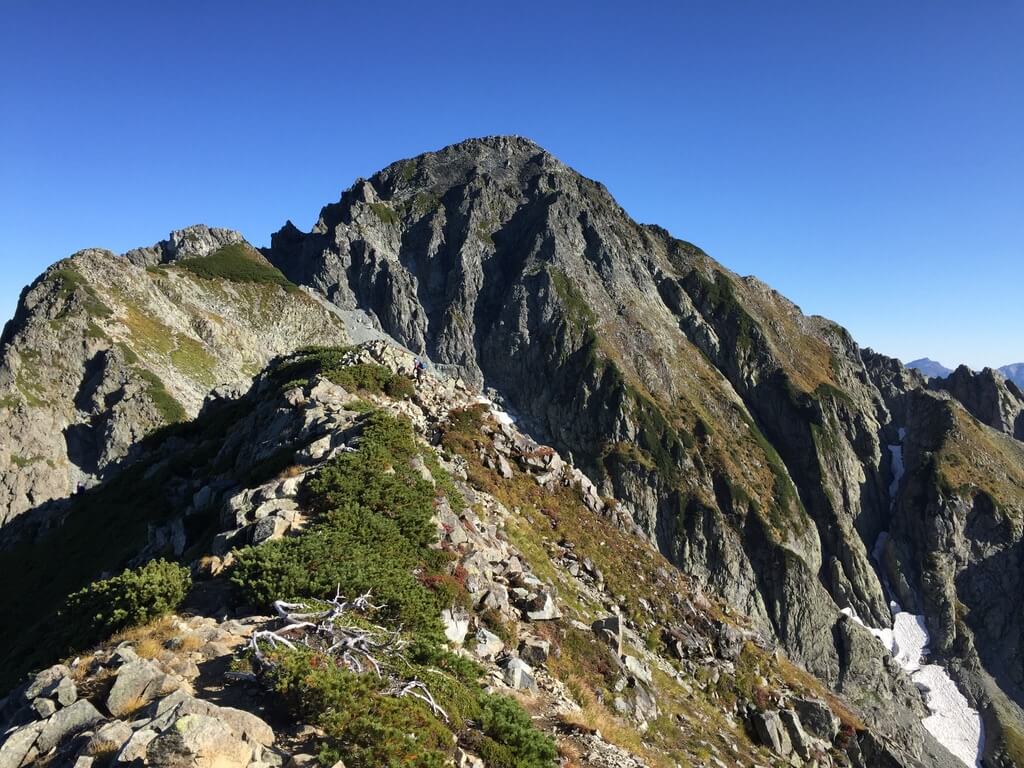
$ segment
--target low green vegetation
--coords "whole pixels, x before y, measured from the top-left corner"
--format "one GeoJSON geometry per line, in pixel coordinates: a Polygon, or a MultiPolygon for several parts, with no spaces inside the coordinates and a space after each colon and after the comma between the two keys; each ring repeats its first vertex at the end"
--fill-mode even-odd
{"type": "Polygon", "coordinates": [[[91,319],[87,324],[85,334],[86,338],[93,339],[107,339],[109,338],[105,332],[94,322],[91,319]]]}
{"type": "Polygon", "coordinates": [[[417,164],[415,160],[409,160],[402,163],[400,173],[402,181],[408,183],[415,177],[417,170],[417,164]]]}
{"type": "Polygon", "coordinates": [[[681,282],[683,287],[711,317],[719,328],[728,329],[735,338],[737,349],[741,354],[751,351],[756,323],[743,307],[736,296],[732,282],[724,273],[716,271],[713,280],[709,280],[698,269],[692,269],[681,282]]]}
{"type": "Polygon", "coordinates": [[[803,531],[810,524],[805,508],[782,460],[774,446],[767,439],[745,411],[740,411],[741,418],[746,422],[750,434],[766,458],[773,480],[771,502],[767,511],[769,524],[778,532],[785,532],[789,526],[793,526],[796,531],[803,531]]]}
{"type": "Polygon", "coordinates": [[[576,330],[581,332],[594,327],[597,320],[596,315],[587,303],[585,298],[578,288],[562,270],[550,266],[547,271],[555,291],[564,309],[568,323],[576,330]]]}
{"type": "Polygon", "coordinates": [[[412,379],[408,376],[393,372],[388,368],[377,364],[348,362],[353,348],[347,347],[308,347],[298,351],[278,364],[272,373],[275,380],[282,382],[283,389],[307,385],[314,376],[320,375],[351,392],[366,392],[374,394],[385,394],[395,399],[410,399],[416,391],[412,379]]]}
{"type": "Polygon", "coordinates": [[[435,487],[416,472],[410,464],[419,451],[409,425],[379,411],[366,415],[358,452],[344,453],[329,462],[308,485],[310,504],[322,514],[306,534],[239,551],[232,578],[244,601],[265,606],[276,599],[295,597],[328,597],[340,588],[343,594],[354,595],[372,591],[375,600],[386,604],[388,618],[435,640],[441,631],[440,613],[462,586],[445,579],[448,555],[428,546],[436,537],[432,519],[435,487]],[[413,572],[422,568],[419,579],[413,572]]]}
{"type": "Polygon", "coordinates": [[[187,417],[187,413],[184,408],[166,389],[162,381],[156,374],[140,365],[135,365],[133,370],[145,384],[147,395],[154,405],[165,424],[172,424],[184,421],[187,417]]]}
{"type": "Polygon", "coordinates": [[[237,243],[221,248],[205,257],[186,259],[175,263],[177,266],[205,279],[225,279],[233,282],[267,284],[274,284],[295,290],[294,285],[284,275],[250,247],[242,243],[237,243]]]}
{"type": "Polygon", "coordinates": [[[380,221],[388,225],[395,225],[398,221],[398,217],[394,210],[388,205],[384,203],[377,202],[369,204],[371,209],[380,221]]]}
{"type": "MultiPolygon", "coordinates": [[[[47,273],[47,280],[52,280],[58,282],[61,296],[67,299],[77,295],[80,299],[83,307],[91,317],[107,318],[113,315],[112,311],[100,298],[96,291],[76,268],[70,264],[47,273]]],[[[65,309],[60,316],[67,314],[65,309]]]]}
{"type": "Polygon", "coordinates": [[[370,674],[357,674],[335,664],[330,657],[303,649],[299,651],[279,650],[272,654],[274,665],[267,677],[271,686],[298,717],[323,729],[325,735],[318,755],[321,765],[331,765],[340,759],[351,768],[440,768],[451,763],[451,753],[456,740],[477,752],[491,768],[552,768],[558,755],[552,740],[536,729],[527,713],[511,698],[483,693],[477,681],[479,670],[475,664],[446,651],[416,649],[405,658],[381,657],[386,669],[425,682],[435,700],[448,716],[447,722],[438,717],[425,702],[412,697],[397,697],[388,693],[386,678],[370,674]]]}
{"type": "Polygon", "coordinates": [[[441,198],[432,192],[421,191],[417,193],[412,202],[412,211],[415,216],[422,216],[433,212],[439,208],[441,204],[441,198]]]}
{"type": "Polygon", "coordinates": [[[60,613],[62,622],[71,628],[73,633],[69,643],[74,647],[82,647],[99,641],[118,631],[143,624],[173,611],[181,604],[191,587],[191,579],[188,569],[164,560],[153,560],[138,568],[126,570],[114,577],[96,582],[70,595],[60,613]]]}
{"type": "Polygon", "coordinates": [[[216,366],[216,360],[210,352],[198,341],[182,334],[174,334],[175,347],[170,353],[169,358],[174,367],[194,380],[210,387],[216,383],[216,378],[213,373],[216,366]]]}

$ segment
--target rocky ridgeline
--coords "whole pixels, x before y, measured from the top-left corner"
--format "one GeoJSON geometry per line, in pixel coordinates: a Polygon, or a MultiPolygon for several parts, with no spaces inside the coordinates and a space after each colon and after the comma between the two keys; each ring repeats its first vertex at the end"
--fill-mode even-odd
{"type": "Polygon", "coordinates": [[[317,299],[291,285],[234,231],[197,226],[174,232],[169,241],[121,256],[99,249],[86,249],[52,266],[23,292],[17,313],[0,338],[0,428],[8,438],[0,443],[0,526],[54,498],[58,500],[117,473],[136,458],[140,442],[157,428],[195,416],[212,388],[242,392],[270,359],[309,343],[341,344],[348,340],[343,322],[317,299]]]}
{"type": "MultiPolygon", "coordinates": [[[[845,727],[821,693],[780,675],[772,644],[685,582],[640,539],[634,525],[571,463],[521,433],[509,416],[458,380],[427,375],[409,400],[363,393],[364,401],[407,417],[456,482],[466,507],[457,509],[439,495],[435,513],[439,547],[456,555],[454,567],[469,594],[469,604],[444,611],[442,618],[450,645],[482,664],[489,689],[516,695],[526,701],[538,725],[558,738],[566,764],[626,768],[655,765],[667,717],[678,731],[697,729],[687,747],[694,765],[875,766],[889,748],[870,732],[845,727]],[[497,482],[522,483],[547,495],[569,492],[584,513],[608,521],[598,549],[562,534],[529,529],[540,549],[517,546],[526,511],[508,506],[479,485],[481,467],[497,482]],[[608,662],[610,700],[596,703],[582,699],[565,667],[579,650],[567,637],[608,662]],[[632,600],[612,590],[607,574],[595,561],[607,548],[637,547],[636,580],[648,589],[632,600]],[[468,456],[445,450],[437,442],[452,417],[463,413],[478,419],[480,441],[468,456]],[[726,694],[723,682],[737,676],[755,650],[767,660],[753,681],[754,700],[726,694]],[[650,741],[622,739],[620,729],[651,736],[650,741]]],[[[11,693],[0,706],[0,767],[124,765],[274,768],[313,765],[319,730],[279,715],[257,676],[231,668],[256,634],[276,631],[283,620],[228,607],[222,575],[233,567],[234,549],[299,534],[311,518],[300,491],[305,481],[339,453],[360,449],[362,411],[346,389],[320,376],[275,395],[275,379],[261,378],[247,397],[249,405],[225,438],[220,452],[235,464],[221,475],[179,484],[180,517],[150,529],[148,544],[138,559],[191,547],[188,519],[200,510],[215,509],[219,529],[211,550],[193,561],[195,617],[172,616],[42,672],[11,693]],[[283,449],[289,453],[286,472],[247,488],[229,482],[239,467],[260,464],[283,449]]],[[[349,363],[383,365],[404,375],[411,369],[412,355],[380,342],[350,352],[349,363]]],[[[457,753],[459,768],[481,768],[484,762],[464,748],[457,753]]],[[[418,459],[415,469],[433,484],[435,477],[418,459]]]]}

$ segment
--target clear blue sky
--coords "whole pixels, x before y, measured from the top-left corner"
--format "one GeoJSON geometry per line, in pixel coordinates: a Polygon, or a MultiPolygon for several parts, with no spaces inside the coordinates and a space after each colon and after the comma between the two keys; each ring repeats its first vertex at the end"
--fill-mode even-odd
{"type": "Polygon", "coordinates": [[[529,136],[587,175],[602,180],[635,219],[661,224],[739,272],[758,275],[810,311],[844,323],[861,344],[907,359],[922,355],[977,366],[1024,361],[1024,4],[1017,2],[720,2],[365,3],[324,0],[168,3],[6,0],[0,25],[0,320],[12,315],[19,289],[50,263],[84,246],[103,246],[118,251],[159,240],[172,229],[198,222],[235,228],[260,245],[289,217],[304,228],[358,176],[367,176],[387,163],[472,136],[509,132],[529,136]]]}

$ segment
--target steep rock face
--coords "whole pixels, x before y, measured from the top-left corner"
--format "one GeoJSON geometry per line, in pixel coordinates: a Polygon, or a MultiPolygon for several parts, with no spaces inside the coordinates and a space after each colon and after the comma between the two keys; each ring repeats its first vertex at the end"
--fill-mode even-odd
{"type": "MultiPolygon", "coordinates": [[[[0,428],[8,438],[0,443],[0,525],[49,500],[60,498],[107,475],[129,458],[139,440],[157,428],[195,415],[210,389],[241,389],[271,357],[310,343],[338,343],[346,338],[343,323],[326,304],[278,278],[279,283],[237,279],[229,269],[224,277],[175,266],[155,266],[155,259],[122,258],[104,250],[84,250],[54,265],[22,294],[16,316],[4,329],[0,367],[0,428]]],[[[265,272],[276,272],[234,232],[195,227],[173,234],[170,241],[145,251],[163,251],[171,261],[216,257],[224,243],[234,247],[265,272]]]]}
{"type": "MultiPolygon", "coordinates": [[[[696,248],[657,228],[633,223],[602,186],[582,177],[530,142],[514,137],[471,141],[390,166],[325,208],[311,233],[303,234],[290,223],[273,237],[269,258],[291,279],[319,290],[342,308],[362,307],[401,342],[472,382],[495,388],[531,430],[574,458],[671,559],[753,616],[814,672],[836,685],[850,667],[849,646],[836,639],[840,608],[848,608],[876,627],[891,621],[867,546],[887,524],[889,479],[880,437],[892,420],[884,399],[872,383],[858,349],[843,329],[820,318],[809,318],[767,286],[727,271],[696,248]]],[[[896,708],[882,703],[873,714],[880,721],[895,718],[896,708]]]]}
{"type": "Polygon", "coordinates": [[[946,378],[929,380],[929,388],[948,392],[956,399],[976,418],[983,423],[1020,440],[1024,440],[1024,395],[1015,383],[991,368],[975,373],[962,364],[946,378]]]}

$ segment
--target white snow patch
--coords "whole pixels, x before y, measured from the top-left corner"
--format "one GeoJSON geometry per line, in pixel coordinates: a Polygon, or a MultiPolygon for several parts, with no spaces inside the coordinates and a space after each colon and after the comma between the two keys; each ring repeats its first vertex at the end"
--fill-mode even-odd
{"type": "MultiPolygon", "coordinates": [[[[929,636],[924,616],[902,611],[899,603],[892,599],[889,606],[893,616],[893,629],[878,629],[866,627],[882,644],[925,694],[925,702],[931,714],[922,720],[926,729],[955,757],[971,768],[979,768],[984,742],[982,723],[978,711],[974,710],[941,665],[923,663],[929,652],[929,636]]],[[[889,445],[892,479],[889,488],[891,508],[895,508],[896,498],[905,470],[902,444],[889,445]]],[[[879,535],[871,552],[875,560],[881,566],[889,534],[883,531],[879,535]]],[[[863,624],[852,609],[843,609],[842,613],[863,624]]],[[[906,435],[906,429],[899,428],[899,439],[902,443],[906,435]]],[[[879,572],[883,583],[890,592],[884,572],[879,572]]]]}
{"type": "MultiPolygon", "coordinates": [[[[910,674],[912,680],[925,693],[925,702],[931,714],[922,720],[923,725],[952,755],[971,768],[979,768],[984,743],[982,723],[978,711],[974,710],[941,665],[923,663],[929,651],[929,636],[923,616],[895,610],[893,629],[876,628],[865,625],[851,606],[839,611],[867,629],[887,650],[898,664],[910,674]]],[[[898,609],[898,603],[892,602],[891,607],[898,609]]]]}
{"type": "Polygon", "coordinates": [[[914,682],[925,692],[926,703],[932,714],[923,720],[926,729],[956,757],[968,766],[980,766],[984,742],[982,722],[978,712],[974,710],[942,667],[938,665],[926,665],[913,675],[914,682]]]}
{"type": "Polygon", "coordinates": [[[890,650],[895,660],[907,671],[912,673],[920,669],[920,663],[924,655],[928,653],[929,636],[923,616],[915,615],[905,612],[895,614],[892,633],[893,641],[890,650]]]}
{"type": "Polygon", "coordinates": [[[904,474],[903,450],[902,445],[888,445],[891,456],[891,468],[893,477],[889,487],[889,495],[892,502],[895,503],[895,499],[899,488],[900,482],[904,474]]]}
{"type": "Polygon", "coordinates": [[[499,423],[507,425],[512,425],[516,422],[513,417],[505,411],[501,409],[490,399],[483,395],[479,395],[474,398],[474,402],[487,405],[491,416],[499,423]]]}

